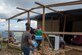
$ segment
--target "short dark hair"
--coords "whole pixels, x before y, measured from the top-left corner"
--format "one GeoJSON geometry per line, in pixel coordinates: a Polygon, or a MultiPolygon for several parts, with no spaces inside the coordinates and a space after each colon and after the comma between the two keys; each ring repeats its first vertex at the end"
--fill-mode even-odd
{"type": "Polygon", "coordinates": [[[27,26],[26,29],[27,31],[30,30],[30,27],[27,26]]]}
{"type": "Polygon", "coordinates": [[[28,25],[30,28],[30,24],[29,23],[25,23],[26,28],[28,25]]]}

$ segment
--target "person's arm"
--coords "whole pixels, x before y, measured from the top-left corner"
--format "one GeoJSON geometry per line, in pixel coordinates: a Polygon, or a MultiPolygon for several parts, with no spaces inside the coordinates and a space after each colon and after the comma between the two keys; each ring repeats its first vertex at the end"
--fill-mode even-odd
{"type": "Polygon", "coordinates": [[[37,48],[33,45],[32,41],[33,40],[28,39],[29,44],[35,48],[37,48]]]}
{"type": "Polygon", "coordinates": [[[29,44],[35,48],[35,47],[32,42],[32,40],[28,37],[27,36],[27,40],[29,44]]]}

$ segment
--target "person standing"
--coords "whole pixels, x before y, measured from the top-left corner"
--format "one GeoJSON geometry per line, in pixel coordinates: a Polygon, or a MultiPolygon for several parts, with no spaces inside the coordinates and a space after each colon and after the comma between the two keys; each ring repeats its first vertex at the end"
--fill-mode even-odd
{"type": "Polygon", "coordinates": [[[26,27],[30,27],[31,31],[30,29],[30,33],[32,34],[32,41],[35,37],[35,33],[34,30],[36,30],[29,26],[31,25],[28,23],[25,24],[26,27]]]}
{"type": "Polygon", "coordinates": [[[37,49],[40,50],[40,45],[42,41],[42,31],[40,27],[39,26],[35,32],[35,39],[38,44],[37,49]]]}
{"type": "Polygon", "coordinates": [[[31,37],[32,37],[31,33],[30,32],[30,27],[27,27],[26,25],[26,31],[23,33],[21,42],[21,46],[22,50],[24,53],[24,55],[29,55],[30,53],[30,46],[33,46],[35,49],[35,46],[33,45],[31,37]]]}

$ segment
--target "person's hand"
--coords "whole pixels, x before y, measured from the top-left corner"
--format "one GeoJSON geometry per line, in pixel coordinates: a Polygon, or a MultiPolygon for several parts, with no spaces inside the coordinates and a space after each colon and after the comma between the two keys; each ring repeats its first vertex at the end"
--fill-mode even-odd
{"type": "Polygon", "coordinates": [[[36,46],[32,46],[35,48],[36,48],[36,46]]]}

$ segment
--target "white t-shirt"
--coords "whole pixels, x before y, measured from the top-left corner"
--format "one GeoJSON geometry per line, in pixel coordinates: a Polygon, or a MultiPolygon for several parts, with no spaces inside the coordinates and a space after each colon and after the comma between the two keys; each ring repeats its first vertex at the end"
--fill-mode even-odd
{"type": "Polygon", "coordinates": [[[65,42],[63,38],[63,37],[60,36],[59,38],[60,42],[65,42]]]}

